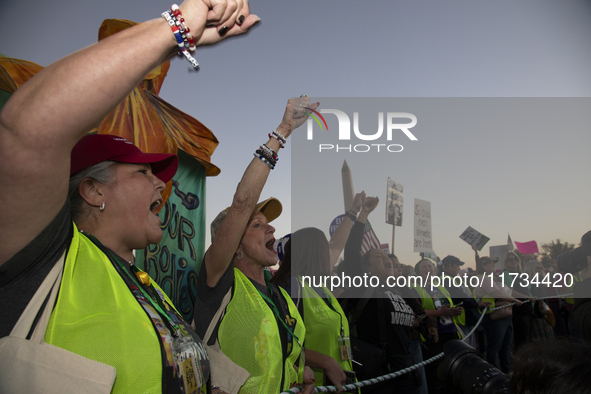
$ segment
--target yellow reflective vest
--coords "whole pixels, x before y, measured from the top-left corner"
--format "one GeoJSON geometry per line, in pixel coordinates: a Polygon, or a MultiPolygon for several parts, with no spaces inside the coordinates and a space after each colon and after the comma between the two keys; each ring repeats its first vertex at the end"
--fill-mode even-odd
{"type": "MultiPolygon", "coordinates": [[[[225,313],[218,330],[218,339],[222,352],[228,356],[231,360],[248,371],[250,376],[238,392],[242,394],[258,393],[277,394],[290,388],[291,383],[302,382],[304,367],[302,357],[299,364],[299,373],[294,368],[302,349],[294,337],[286,359],[283,359],[282,345],[276,316],[250,280],[238,269],[234,267],[234,292],[231,300],[227,305],[225,313]]],[[[290,297],[283,289],[279,288],[288,305],[289,311],[288,319],[295,319],[294,335],[302,344],[306,335],[306,331],[301,317],[290,297]]]]}
{"type": "MultiPolygon", "coordinates": [[[[328,297],[327,300],[330,304],[330,307],[325,301],[314,289],[308,286],[304,286],[302,290],[303,294],[300,300],[303,304],[303,313],[306,329],[306,339],[305,346],[309,349],[330,356],[336,360],[343,370],[353,371],[351,360],[342,360],[339,340],[343,340],[342,346],[350,346],[349,327],[347,318],[344,313],[337,300],[329,290],[323,287],[323,290],[328,297]]],[[[323,386],[324,369],[313,368],[315,375],[315,386],[323,386]]]]}
{"type": "MultiPolygon", "coordinates": [[[[79,233],[74,225],[74,234],[68,251],[58,298],[50,318],[45,335],[46,342],[96,361],[116,367],[117,376],[112,393],[158,393],[162,392],[163,359],[159,337],[155,331],[153,323],[109,259],[90,239],[79,233]]],[[[167,297],[166,302],[173,305],[167,297]]]]}
{"type": "MultiPolygon", "coordinates": [[[[436,310],[433,298],[427,291],[425,288],[418,286],[412,286],[412,288],[416,290],[418,294],[421,299],[422,306],[425,311],[430,310],[436,310]]],[[[448,291],[444,287],[440,286],[436,288],[441,292],[442,295],[446,297],[449,303],[450,307],[454,307],[453,301],[448,291]]],[[[457,323],[456,319],[452,319],[456,328],[459,338],[463,337],[460,333],[462,332],[457,323]]],[[[424,340],[421,334],[421,340],[425,341],[424,340]]]]}

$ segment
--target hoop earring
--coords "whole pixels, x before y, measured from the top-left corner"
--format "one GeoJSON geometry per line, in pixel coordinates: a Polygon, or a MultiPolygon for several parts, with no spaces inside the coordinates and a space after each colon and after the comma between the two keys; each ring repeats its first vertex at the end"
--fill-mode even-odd
{"type": "Polygon", "coordinates": [[[239,251],[237,254],[237,260],[239,260],[239,261],[243,259],[244,255],[242,251],[239,251]]]}
{"type": "Polygon", "coordinates": [[[99,208],[99,211],[102,212],[105,210],[105,203],[104,200],[99,208]]]}

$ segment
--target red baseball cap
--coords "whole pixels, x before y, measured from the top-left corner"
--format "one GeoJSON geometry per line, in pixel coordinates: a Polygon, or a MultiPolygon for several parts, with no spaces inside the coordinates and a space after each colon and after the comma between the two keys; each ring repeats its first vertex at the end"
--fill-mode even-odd
{"type": "Polygon", "coordinates": [[[175,154],[153,153],[143,153],[139,148],[129,141],[124,138],[117,136],[105,134],[88,134],[83,137],[75,146],[72,150],[71,155],[71,167],[70,176],[93,165],[108,160],[121,163],[142,164],[150,164],[153,174],[164,182],[168,182],[173,177],[177,170],[178,166],[178,156],[175,154]]]}

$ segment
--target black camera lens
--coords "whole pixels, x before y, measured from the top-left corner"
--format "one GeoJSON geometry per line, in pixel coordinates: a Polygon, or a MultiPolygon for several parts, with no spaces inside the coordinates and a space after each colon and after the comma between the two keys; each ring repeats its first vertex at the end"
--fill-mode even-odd
{"type": "Polygon", "coordinates": [[[475,349],[460,340],[452,340],[443,345],[445,356],[443,363],[438,367],[438,378],[448,392],[462,394],[491,394],[512,393],[508,388],[509,378],[496,368],[486,362],[481,357],[475,349]]]}

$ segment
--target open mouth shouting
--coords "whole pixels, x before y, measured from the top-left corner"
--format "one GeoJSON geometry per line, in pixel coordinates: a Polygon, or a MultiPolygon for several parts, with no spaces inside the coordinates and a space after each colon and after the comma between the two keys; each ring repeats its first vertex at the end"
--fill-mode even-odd
{"type": "Polygon", "coordinates": [[[155,201],[150,205],[150,210],[155,216],[157,213],[157,211],[161,205],[162,205],[163,201],[162,199],[159,199],[155,201]]]}
{"type": "Polygon", "coordinates": [[[275,248],[274,250],[275,238],[273,238],[266,243],[266,248],[276,253],[275,248]]]}

